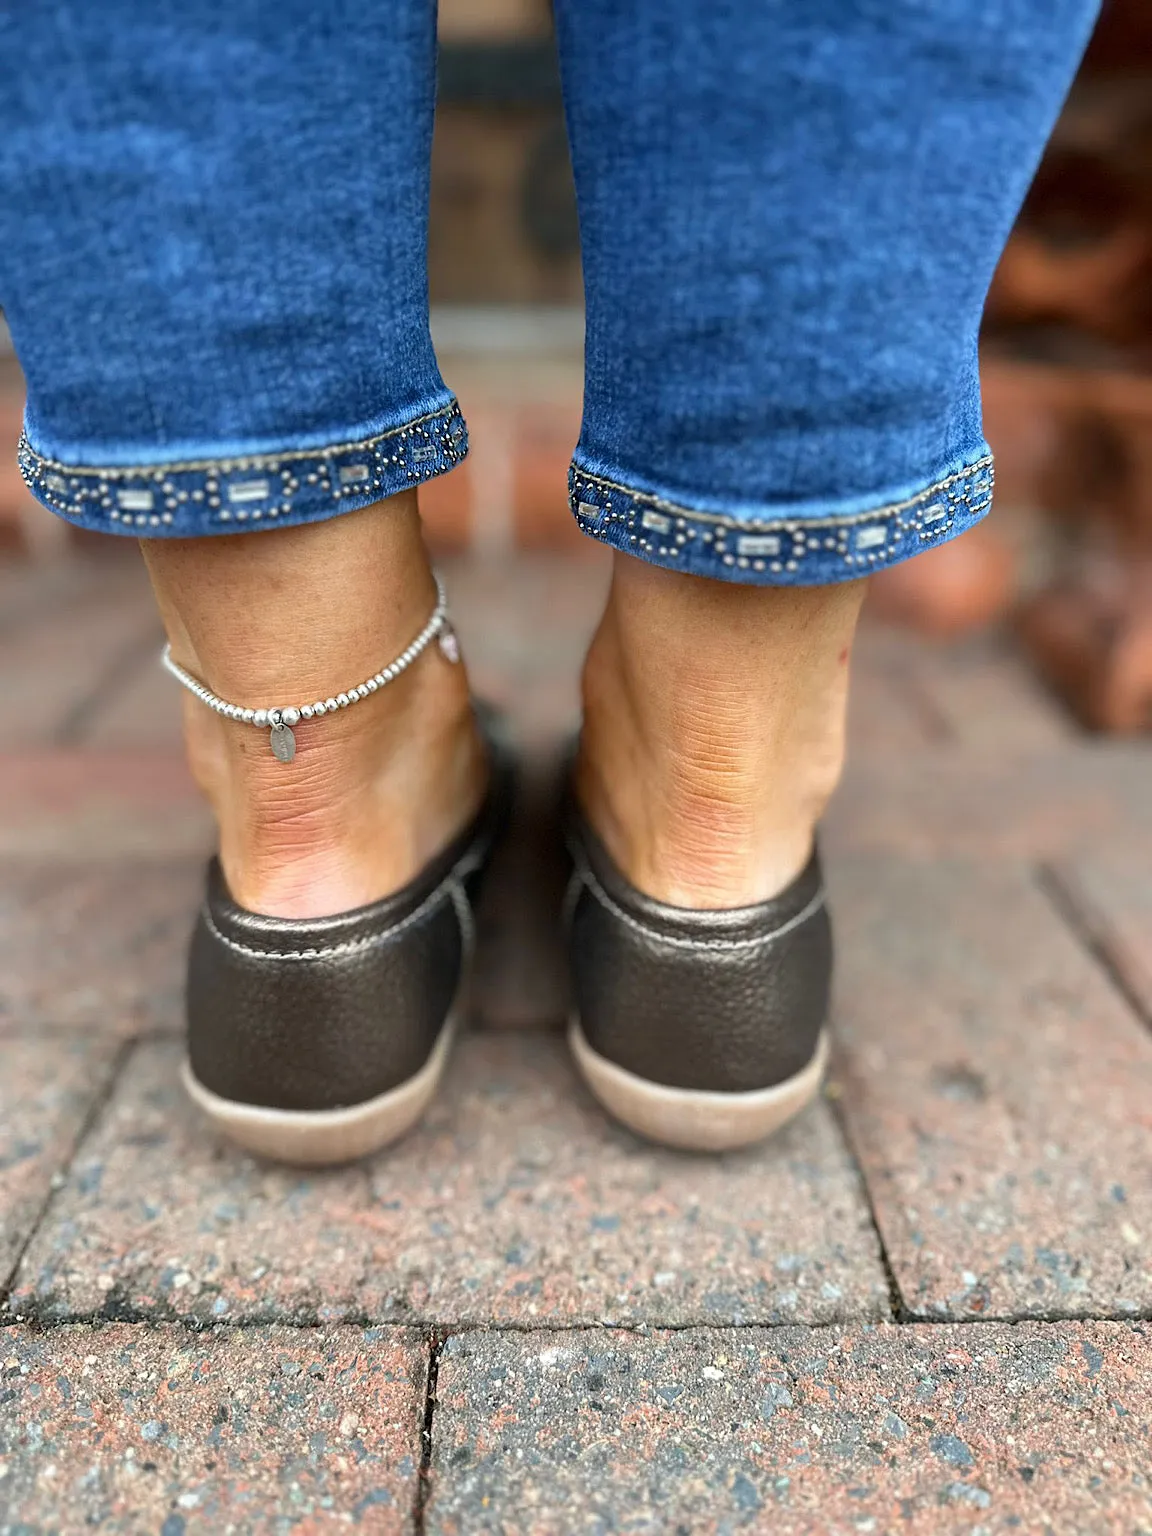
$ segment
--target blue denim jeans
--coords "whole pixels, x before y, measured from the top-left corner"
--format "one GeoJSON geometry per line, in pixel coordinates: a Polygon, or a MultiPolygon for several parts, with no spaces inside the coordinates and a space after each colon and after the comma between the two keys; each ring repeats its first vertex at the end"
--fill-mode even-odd
{"type": "MultiPolygon", "coordinates": [[[[981,422],[976,340],[987,284],[1087,39],[1096,0],[557,0],[558,35],[581,222],[587,309],[585,410],[570,477],[571,507],[582,529],[615,547],[672,569],[756,584],[817,584],[861,576],[970,527],[990,506],[993,469],[981,422]]],[[[431,0],[100,0],[28,0],[0,17],[0,295],[29,387],[21,466],[36,497],[86,528],[145,536],[216,534],[326,519],[448,470],[466,453],[465,425],[429,341],[425,250],[436,21],[431,0]]]]}

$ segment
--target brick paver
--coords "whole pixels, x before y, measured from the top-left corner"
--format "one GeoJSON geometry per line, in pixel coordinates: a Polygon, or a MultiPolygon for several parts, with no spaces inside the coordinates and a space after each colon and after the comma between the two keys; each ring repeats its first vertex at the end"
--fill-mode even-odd
{"type": "Polygon", "coordinates": [[[991,748],[1001,757],[1046,749],[1072,739],[1078,734],[1070,713],[1038,684],[1005,635],[981,634],[946,643],[911,636],[899,630],[863,628],[862,648],[876,666],[886,668],[905,698],[917,701],[927,717],[936,723],[935,737],[966,748],[991,748]]]}
{"type": "Polygon", "coordinates": [[[41,605],[7,633],[0,629],[0,664],[5,714],[3,749],[52,742],[63,734],[71,738],[77,715],[93,697],[116,678],[126,661],[159,644],[160,627],[150,596],[136,576],[129,576],[118,561],[107,569],[107,594],[95,571],[92,585],[70,595],[66,603],[50,602],[41,605]]]}
{"type": "Polygon", "coordinates": [[[848,711],[848,738],[853,752],[872,751],[894,754],[920,749],[944,737],[937,711],[928,706],[920,695],[909,688],[893,662],[891,637],[876,626],[862,625],[852,655],[848,711]]]}
{"type": "Polygon", "coordinates": [[[324,1332],[294,1329],[223,1330],[195,1335],[179,1328],[75,1326],[37,1334],[15,1327],[0,1332],[0,1529],[7,1533],[98,1530],[132,1536],[220,1536],[225,1533],[323,1532],[355,1528],[376,1533],[410,1532],[420,1465],[426,1362],[421,1338],[407,1331],[346,1329],[324,1332]]]}
{"type": "Polygon", "coordinates": [[[540,462],[518,476],[497,436],[439,522],[445,550],[470,530],[474,555],[445,565],[476,691],[506,708],[529,763],[519,813],[481,913],[475,1004],[485,1025],[536,1027],[537,1033],[467,1038],[425,1126],[395,1149],[352,1169],[314,1175],[260,1164],[212,1138],[181,1093],[178,1042],[152,1038],[178,1025],[184,940],[214,831],[181,758],[178,693],[154,666],[151,612],[135,558],[0,570],[0,703],[24,705],[0,753],[0,1285],[19,1259],[0,1342],[0,1534],[88,1528],[170,1536],[359,1527],[369,1530],[919,1532],[1152,1531],[1147,1461],[1151,1289],[1152,805],[1149,746],[1080,738],[999,636],[942,648],[867,627],[855,658],[850,768],[824,834],[841,944],[834,1096],[766,1147],[717,1161],[650,1149],[607,1121],[577,1082],[556,1033],[567,1003],[554,939],[557,760],[576,720],[578,664],[601,604],[608,562],[587,540],[588,559],[516,555],[528,484],[556,446],[540,432],[540,462]],[[442,1337],[428,1508],[419,1479],[427,1349],[416,1326],[442,1337]]]}
{"type": "Polygon", "coordinates": [[[447,563],[445,573],[454,621],[458,623],[475,694],[513,714],[521,737],[531,748],[552,748],[558,738],[574,730],[578,717],[578,676],[582,656],[602,610],[610,566],[602,550],[593,546],[587,558],[559,559],[526,555],[447,563]]]}
{"type": "Polygon", "coordinates": [[[0,1285],[1,1291],[40,1214],[59,1169],[68,1160],[95,1101],[104,1090],[115,1059],[110,1047],[94,1040],[49,1034],[30,1038],[4,1038],[0,1043],[0,1285]]]}
{"type": "Polygon", "coordinates": [[[123,1034],[181,1027],[184,957],[193,913],[200,898],[203,874],[198,858],[171,863],[99,861],[79,866],[25,858],[0,864],[0,1031],[45,1023],[123,1034]]]}
{"type": "MultiPolygon", "coordinates": [[[[117,606],[125,598],[135,601],[144,587],[144,571],[137,552],[126,542],[108,545],[113,557],[96,561],[63,553],[58,559],[33,561],[0,559],[0,638],[12,635],[47,616],[66,614],[95,603],[117,606]]],[[[60,526],[50,513],[45,515],[53,526],[60,526]]]]}
{"type": "Polygon", "coordinates": [[[1152,1039],[1076,941],[1033,879],[1012,867],[941,862],[915,865],[871,858],[847,862],[832,872],[840,939],[840,970],[836,1018],[843,1106],[905,1304],[914,1314],[931,1316],[1121,1315],[1152,1308],[1152,1119],[1152,1039]]]}
{"type": "Polygon", "coordinates": [[[1125,990],[1145,1019],[1152,1022],[1152,858],[1145,849],[1122,848],[1114,844],[1058,864],[1052,873],[1054,881],[1125,990]]]}
{"type": "Polygon", "coordinates": [[[48,862],[163,860],[189,857],[204,858],[214,845],[215,834],[208,809],[193,782],[181,752],[104,750],[45,749],[0,753],[0,857],[33,859],[48,862]]]}
{"type": "Polygon", "coordinates": [[[214,1140],[194,1115],[177,1080],[178,1048],[152,1043],[138,1049],[32,1245],[18,1276],[13,1306],[47,1318],[130,1312],[215,1319],[308,1317],[437,1322],[818,1321],[885,1316],[887,1294],[865,1202],[835,1125],[822,1105],[762,1149],[721,1159],[688,1157],[648,1147],[609,1123],[578,1085],[560,1040],[487,1036],[464,1041],[446,1089],[420,1131],[361,1167],[316,1176],[262,1165],[214,1140]]]}
{"type": "Polygon", "coordinates": [[[1152,1425],[1152,1336],[1144,1325],[882,1326],[876,1329],[693,1331],[644,1337],[609,1331],[524,1336],[471,1334],[448,1339],[440,1363],[427,1531],[444,1536],[469,1533],[644,1532],[888,1533],[1139,1532],[1152,1528],[1152,1478],[1146,1449],[1152,1425]]]}
{"type": "Polygon", "coordinates": [[[1118,741],[1098,743],[1076,738],[1062,747],[1007,755],[991,747],[962,750],[946,742],[916,751],[861,750],[850,754],[844,782],[833,801],[824,825],[824,846],[837,851],[929,859],[979,854],[998,859],[1047,859],[1069,854],[1091,853],[1103,842],[1118,842],[1152,856],[1152,754],[1147,743],[1118,741]]]}
{"type": "Polygon", "coordinates": [[[78,738],[78,745],[103,749],[137,750],[162,749],[174,753],[182,752],[184,693],[158,664],[161,645],[158,636],[155,645],[141,649],[133,668],[125,672],[118,687],[106,695],[84,720],[78,738]]]}

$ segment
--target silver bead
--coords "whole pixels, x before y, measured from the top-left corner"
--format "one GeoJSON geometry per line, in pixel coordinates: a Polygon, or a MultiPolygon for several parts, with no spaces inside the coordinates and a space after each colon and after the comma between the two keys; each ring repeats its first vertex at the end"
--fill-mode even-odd
{"type": "Polygon", "coordinates": [[[346,708],[349,702],[348,694],[342,692],[336,696],[336,702],[339,707],[346,708]]]}
{"type": "Polygon", "coordinates": [[[378,690],[379,684],[376,677],[372,677],[364,686],[369,693],[373,693],[378,690]]]}
{"type": "Polygon", "coordinates": [[[253,721],[254,725],[265,728],[268,724],[268,711],[265,709],[259,709],[254,712],[253,721]]]}
{"type": "Polygon", "coordinates": [[[367,697],[370,690],[368,688],[366,684],[361,684],[356,690],[358,697],[362,699],[367,697]]]}
{"type": "Polygon", "coordinates": [[[325,702],[325,707],[329,712],[333,712],[338,708],[338,704],[336,698],[330,697],[325,702]]]}
{"type": "Polygon", "coordinates": [[[245,723],[254,723],[255,717],[255,710],[251,708],[244,708],[242,717],[245,723]]]}
{"type": "Polygon", "coordinates": [[[281,711],[282,724],[290,728],[298,724],[301,717],[301,711],[295,707],[288,707],[281,711]]]}
{"type": "Polygon", "coordinates": [[[323,701],[317,701],[312,706],[312,714],[316,717],[322,717],[327,711],[327,704],[323,701]]]}
{"type": "Polygon", "coordinates": [[[313,715],[313,705],[306,705],[301,707],[301,718],[305,720],[310,720],[313,715]]]}

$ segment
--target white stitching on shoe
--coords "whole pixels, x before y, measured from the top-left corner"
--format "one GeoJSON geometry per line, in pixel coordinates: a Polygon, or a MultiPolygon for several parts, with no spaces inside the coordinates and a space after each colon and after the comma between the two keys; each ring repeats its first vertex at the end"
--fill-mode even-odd
{"type": "Polygon", "coordinates": [[[642,923],[618,905],[605,890],[588,864],[581,858],[573,878],[579,878],[607,910],[644,937],[654,942],[687,949],[731,949],[746,948],[775,941],[811,918],[825,904],[826,892],[822,885],[802,911],[770,933],[747,938],[733,939],[718,938],[704,939],[691,939],[666,935],[642,923]]]}
{"type": "Polygon", "coordinates": [[[482,850],[465,856],[450,872],[442,883],[407,917],[381,932],[330,946],[291,951],[271,951],[246,945],[223,934],[215,923],[207,902],[203,905],[202,916],[206,925],[215,938],[232,951],[249,957],[273,960],[309,960],[353,953],[390,940],[421,920],[441,902],[451,899],[455,905],[465,941],[470,944],[472,927],[471,909],[460,883],[465,876],[480,865],[482,858],[482,850]],[[468,909],[468,930],[464,931],[464,921],[461,915],[461,900],[468,909]]]}
{"type": "MultiPolygon", "coordinates": [[[[576,908],[584,882],[582,868],[576,867],[567,884],[561,910],[561,926],[562,932],[566,933],[571,930],[576,908]]],[[[580,863],[573,850],[574,862],[580,863]]]]}
{"type": "Polygon", "coordinates": [[[458,881],[453,881],[449,888],[449,893],[455,906],[462,939],[463,955],[463,964],[466,968],[470,964],[475,948],[476,929],[471,904],[463,887],[458,881]]]}

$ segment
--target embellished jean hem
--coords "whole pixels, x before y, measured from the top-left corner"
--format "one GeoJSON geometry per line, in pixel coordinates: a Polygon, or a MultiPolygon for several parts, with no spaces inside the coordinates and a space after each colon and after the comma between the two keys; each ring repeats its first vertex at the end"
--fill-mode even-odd
{"type": "Polygon", "coordinates": [[[468,452],[467,430],[456,400],[397,427],[357,441],[265,454],[250,454],[130,467],[65,464],[39,454],[23,434],[17,451],[21,473],[31,493],[50,510],[87,529],[142,537],[189,537],[245,531],[255,526],[285,526],[323,520],[376,502],[454,468],[468,452]]]}
{"type": "Polygon", "coordinates": [[[907,496],[863,510],[782,510],[762,517],[738,517],[722,513],[698,511],[592,473],[573,460],[569,476],[569,504],[581,531],[614,547],[662,567],[733,582],[769,586],[829,584],[864,577],[946,541],[979,522],[991,508],[994,463],[986,447],[980,456],[907,496]]]}

